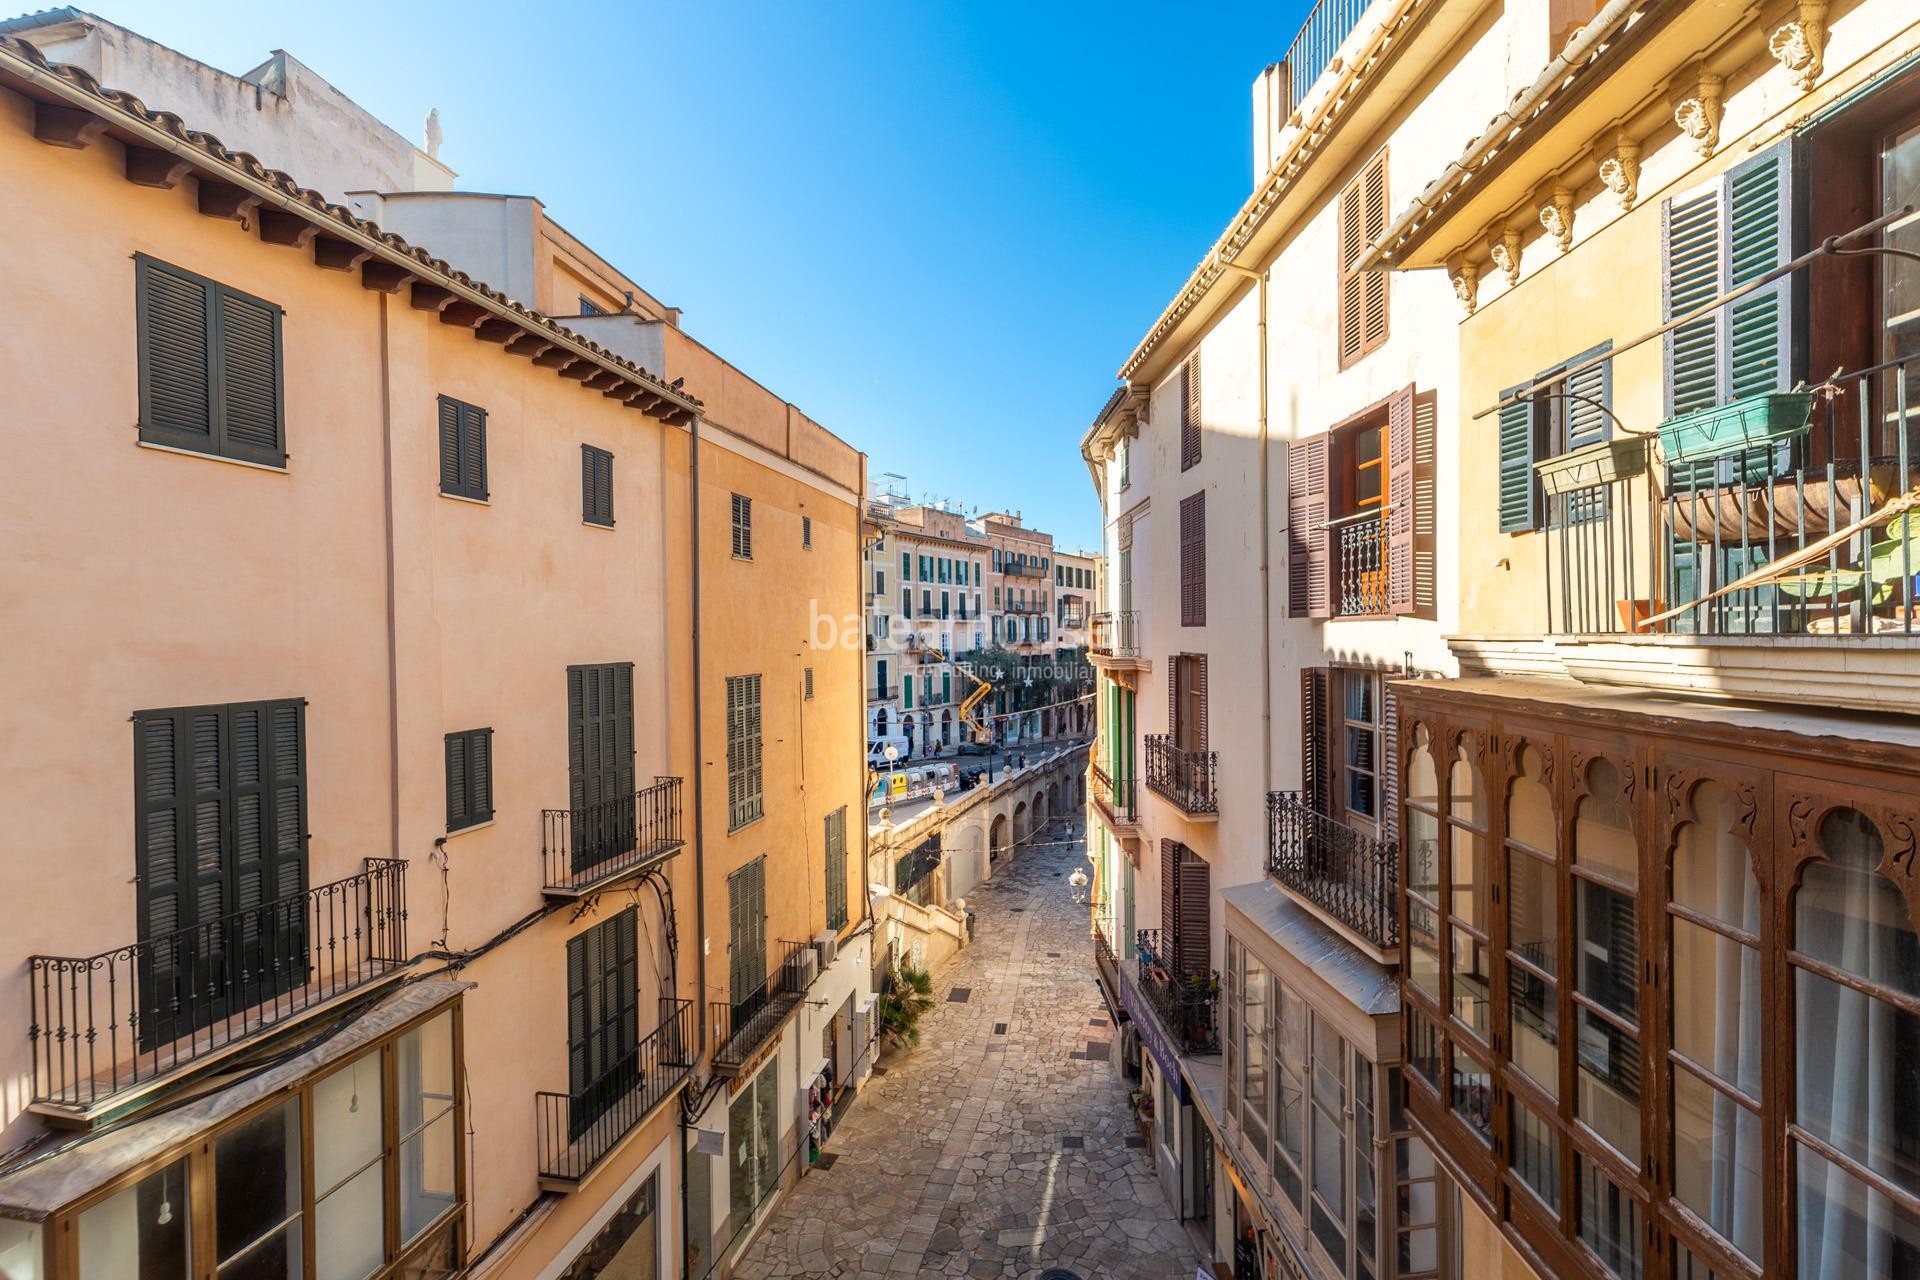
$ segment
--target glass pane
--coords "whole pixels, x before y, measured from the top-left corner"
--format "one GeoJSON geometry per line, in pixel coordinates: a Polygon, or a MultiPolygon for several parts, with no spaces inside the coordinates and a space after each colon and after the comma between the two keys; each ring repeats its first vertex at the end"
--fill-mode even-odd
{"type": "Polygon", "coordinates": [[[1673,862],[1673,900],[1694,911],[1756,936],[1760,927],[1759,893],[1747,847],[1730,832],[1736,815],[1731,795],[1717,783],[1705,782],[1693,792],[1692,807],[1699,820],[1681,827],[1673,862]]]}
{"type": "Polygon", "coordinates": [[[1439,921],[1436,912],[1414,900],[1408,899],[1409,952],[1409,976],[1412,982],[1426,992],[1437,1005],[1440,999],[1440,960],[1438,948],[1439,921]]]}
{"type": "Polygon", "coordinates": [[[1559,1028],[1559,993],[1553,985],[1517,964],[1509,964],[1508,969],[1511,1055],[1513,1062],[1551,1096],[1557,1097],[1559,1064],[1557,1045],[1559,1028]]]}
{"type": "Polygon", "coordinates": [[[1467,750],[1464,746],[1458,749],[1457,756],[1451,767],[1449,790],[1450,813],[1456,821],[1467,823],[1480,830],[1486,830],[1486,796],[1479,769],[1468,759],[1467,750]]]}
{"type": "Polygon", "coordinates": [[[1762,1028],[1767,1016],[1761,988],[1758,950],[1676,917],[1673,922],[1673,1047],[1756,1100],[1760,1097],[1761,1078],[1762,1028]]]}
{"type": "Polygon", "coordinates": [[[1703,1261],[1684,1245],[1676,1245],[1675,1280],[1720,1280],[1716,1273],[1703,1261]]]}
{"type": "Polygon", "coordinates": [[[1344,1074],[1345,1042],[1325,1019],[1316,1014],[1312,1018],[1313,1052],[1313,1097],[1317,1104],[1336,1114],[1343,1112],[1346,1105],[1346,1091],[1344,1074]]]}
{"type": "Polygon", "coordinates": [[[1879,833],[1865,817],[1849,809],[1830,813],[1820,827],[1820,843],[1828,859],[1809,864],[1795,902],[1795,947],[1831,966],[1908,995],[1920,996],[1920,953],[1902,895],[1894,885],[1876,873],[1883,847],[1879,833]]]}
{"type": "Polygon", "coordinates": [[[1602,1007],[1636,1024],[1639,974],[1636,898],[1595,881],[1575,880],[1578,906],[1579,977],[1577,990],[1602,1007]]]}
{"type": "Polygon", "coordinates": [[[730,1219],[742,1225],[755,1206],[754,1185],[754,1169],[752,1164],[754,1093],[750,1087],[733,1098],[729,1105],[729,1137],[727,1153],[731,1166],[729,1179],[730,1219]]]}
{"type": "Polygon", "coordinates": [[[380,1154],[382,1141],[383,1095],[380,1058],[377,1052],[366,1054],[319,1081],[313,1088],[315,1150],[314,1171],[316,1194],[322,1196],[380,1154]]]}
{"type": "Polygon", "coordinates": [[[1406,1013],[1409,1020],[1409,1066],[1437,1091],[1440,1087],[1440,1036],[1438,1030],[1431,1021],[1417,1012],[1410,1010],[1406,1013]]]}
{"type": "Polygon", "coordinates": [[[220,1264],[218,1273],[222,1280],[299,1280],[303,1269],[303,1221],[296,1217],[265,1239],[258,1242],[235,1259],[220,1264]]]}
{"type": "Polygon", "coordinates": [[[1437,1192],[1436,1187],[1437,1167],[1431,1152],[1424,1141],[1417,1137],[1407,1136],[1396,1139],[1396,1178],[1403,1184],[1398,1222],[1403,1226],[1429,1225],[1437,1221],[1437,1192]]]}
{"type": "Polygon", "coordinates": [[[397,1044],[397,1070],[400,1132],[404,1135],[415,1131],[430,1118],[437,1116],[452,1103],[454,1095],[453,1013],[449,1010],[402,1037],[397,1044]]]}
{"type": "MultiPolygon", "coordinates": [[[[318,1280],[363,1280],[381,1266],[384,1260],[384,1159],[374,1163],[317,1204],[315,1212],[316,1269],[318,1280]]],[[[322,1145],[316,1129],[316,1150],[322,1145]]]]}
{"type": "Polygon", "coordinates": [[[0,1217],[0,1278],[7,1280],[43,1280],[42,1258],[43,1254],[42,1227],[38,1224],[0,1217]]]}
{"type": "Polygon", "coordinates": [[[1437,1231],[1432,1227],[1402,1233],[1399,1240],[1398,1262],[1402,1273],[1431,1270],[1437,1266],[1437,1231]]]}
{"type": "Polygon", "coordinates": [[[1346,1176],[1345,1137],[1339,1114],[1329,1114],[1316,1105],[1313,1109],[1313,1184],[1316,1195],[1339,1217],[1344,1219],[1346,1202],[1346,1176]]]}
{"type": "Polygon", "coordinates": [[[294,1098],[222,1133],[214,1144],[217,1257],[223,1263],[299,1211],[302,1201],[302,1168],[299,1099],[294,1098]]]}
{"type": "Polygon", "coordinates": [[[1799,1280],[1891,1280],[1920,1274],[1920,1222],[1883,1194],[1808,1148],[1796,1146],[1799,1280]]]}
{"type": "Polygon", "coordinates": [[[1920,1018],[1805,970],[1795,970],[1795,1119],[1817,1137],[1908,1191],[1920,1194],[1920,1018]]]}
{"type": "Polygon", "coordinates": [[[1610,761],[1598,758],[1588,768],[1591,793],[1581,801],[1577,810],[1574,832],[1575,863],[1600,873],[1629,889],[1638,884],[1638,855],[1625,801],[1620,773],[1610,761]]]}
{"type": "Polygon", "coordinates": [[[1682,1067],[1673,1071],[1674,1177],[1676,1197],[1749,1257],[1758,1262],[1762,1256],[1764,1224],[1762,1198],[1765,1152],[1758,1115],[1710,1086],[1682,1067]]]}
{"type": "MultiPolygon", "coordinates": [[[[759,1076],[756,1089],[756,1152],[759,1164],[759,1201],[763,1202],[772,1195],[779,1182],[782,1162],[776,1133],[779,1079],[779,1062],[777,1058],[759,1076]]],[[[1176,1113],[1176,1108],[1170,1105],[1162,1114],[1169,1124],[1176,1113]]]]}
{"type": "Polygon", "coordinates": [[[1580,1210],[1580,1238],[1612,1274],[1627,1280],[1637,1280],[1642,1270],[1642,1244],[1641,1211],[1640,1206],[1585,1160],[1579,1160],[1580,1210]]]}
{"type": "Polygon", "coordinates": [[[1515,1097],[1510,1102],[1510,1120],[1513,1169],[1557,1217],[1560,1211],[1560,1137],[1558,1131],[1541,1116],[1515,1097]]]}
{"type": "Polygon", "coordinates": [[[1488,948],[1484,942],[1456,927],[1451,930],[1453,961],[1452,1008],[1453,1016],[1484,1039],[1488,1032],[1488,948]]]}
{"type": "Polygon", "coordinates": [[[1356,1053],[1353,1060],[1354,1090],[1353,1144],[1354,1148],[1354,1243],[1357,1256],[1363,1260],[1372,1259],[1376,1251],[1377,1213],[1376,1167],[1374,1161],[1374,1123],[1372,1081],[1372,1064],[1356,1053]]]}
{"type": "Polygon", "coordinates": [[[402,1142],[400,1156],[401,1227],[403,1244],[410,1242],[455,1203],[455,1136],[453,1110],[449,1107],[423,1130],[402,1142]]]}
{"type": "Polygon", "coordinates": [[[1343,1223],[1316,1200],[1312,1208],[1312,1229],[1314,1237],[1328,1253],[1341,1271],[1345,1271],[1346,1245],[1343,1223]]]}
{"type": "Polygon", "coordinates": [[[1406,781],[1406,797],[1409,803],[1420,804],[1436,809],[1438,805],[1438,790],[1436,766],[1431,750],[1430,738],[1425,726],[1416,726],[1414,734],[1415,749],[1410,753],[1406,781]]]}
{"type": "Polygon", "coordinates": [[[1639,1104],[1640,1064],[1638,1039],[1582,1007],[1577,1009],[1578,1034],[1577,1113],[1585,1123],[1630,1160],[1638,1162],[1640,1151],[1640,1125],[1639,1104]]]}
{"type": "Polygon", "coordinates": [[[77,1224],[79,1274],[84,1277],[122,1278],[146,1280],[184,1280],[189,1274],[189,1205],[186,1160],[165,1167],[80,1214],[77,1224]]]}
{"type": "Polygon", "coordinates": [[[1509,853],[1507,908],[1510,949],[1550,976],[1557,974],[1557,873],[1554,865],[1515,850],[1509,853]]]}
{"type": "MultiPolygon", "coordinates": [[[[1886,331],[1886,347],[1880,358],[1907,357],[1920,350],[1920,263],[1889,256],[1882,259],[1884,297],[1882,322],[1886,331]]],[[[1903,132],[1887,144],[1882,165],[1882,213],[1893,213],[1909,206],[1920,207],[1920,127],[1903,132]]],[[[1920,224],[1906,219],[1883,233],[1883,244],[1912,252],[1920,249],[1920,224]]]]}
{"type": "Polygon", "coordinates": [[[1350,672],[1342,675],[1341,680],[1343,687],[1346,720],[1364,723],[1375,723],[1375,677],[1350,672]]]}
{"type": "Polygon", "coordinates": [[[1471,1057],[1455,1048],[1452,1081],[1452,1109],[1490,1145],[1492,1140],[1492,1121],[1491,1117],[1492,1091],[1490,1076],[1471,1057]]]}
{"type": "Polygon", "coordinates": [[[1408,839],[1408,889],[1432,901],[1438,901],[1439,895],[1438,819],[1430,814],[1410,809],[1407,815],[1408,839]]]}
{"type": "Polygon", "coordinates": [[[1547,854],[1558,854],[1558,841],[1551,794],[1542,781],[1544,765],[1540,754],[1531,747],[1523,748],[1521,760],[1523,775],[1512,783],[1508,822],[1509,838],[1547,854]]]}
{"type": "Polygon", "coordinates": [[[1449,836],[1451,845],[1449,910],[1457,917],[1476,929],[1485,929],[1489,926],[1486,899],[1488,885],[1486,838],[1458,825],[1449,823],[1449,836]]]}
{"type": "Polygon", "coordinates": [[[428,1242],[422,1245],[392,1273],[392,1280],[448,1280],[456,1274],[455,1262],[458,1256],[458,1222],[445,1227],[428,1242]]]}

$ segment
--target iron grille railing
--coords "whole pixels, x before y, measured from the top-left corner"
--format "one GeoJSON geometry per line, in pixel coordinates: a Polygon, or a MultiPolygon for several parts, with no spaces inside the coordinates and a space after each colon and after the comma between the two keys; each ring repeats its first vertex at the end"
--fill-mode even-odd
{"type": "Polygon", "coordinates": [[[1106,761],[1095,761],[1089,766],[1095,801],[1114,821],[1131,825],[1137,821],[1134,778],[1123,776],[1116,779],[1109,770],[1106,761]]]}
{"type": "Polygon", "coordinates": [[[879,701],[888,700],[896,696],[899,687],[891,683],[881,683],[869,688],[867,701],[879,701]]]}
{"type": "Polygon", "coordinates": [[[1041,615],[1047,612],[1046,606],[1038,601],[1023,601],[1013,600],[1006,603],[1002,612],[1011,614],[1024,615],[1041,615]]]}
{"type": "Polygon", "coordinates": [[[1049,576],[1050,570],[1036,563],[1029,562],[1023,563],[1016,561],[1009,560],[1004,562],[1003,573],[1008,575],[1037,578],[1045,578],[1049,576]]]}
{"type": "Polygon", "coordinates": [[[1188,814],[1217,814],[1216,777],[1217,753],[1212,751],[1189,752],[1176,747],[1168,735],[1150,735],[1145,738],[1146,756],[1146,783],[1150,789],[1172,802],[1188,814]]]}
{"type": "Polygon", "coordinates": [[[1715,594],[1750,573],[1798,554],[1863,519],[1920,481],[1920,444],[1915,427],[1912,382],[1920,360],[1912,358],[1835,376],[1815,398],[1807,427],[1745,449],[1697,460],[1655,461],[1639,473],[1550,498],[1545,508],[1546,591],[1550,630],[1558,634],[1806,635],[1835,638],[1920,635],[1920,516],[1909,512],[1860,531],[1819,552],[1795,575],[1715,594]],[[1672,610],[1685,610],[1658,622],[1649,620],[1672,610]]]}
{"type": "Polygon", "coordinates": [[[404,860],[366,859],[362,873],[211,921],[87,957],[30,956],[31,1017],[28,1032],[36,1102],[84,1109],[173,1072],[391,973],[407,964],[404,860]]]}
{"type": "Polygon", "coordinates": [[[1383,615],[1389,611],[1385,546],[1385,521],[1371,514],[1366,518],[1339,526],[1336,531],[1337,555],[1337,616],[1383,615]]]}
{"type": "Polygon", "coordinates": [[[1099,904],[1096,903],[1092,932],[1098,966],[1109,981],[1117,981],[1119,960],[1112,943],[1108,938],[1104,927],[1101,922],[1099,904]]]}
{"type": "Polygon", "coordinates": [[[538,1173],[542,1178],[579,1183],[633,1130],[663,1103],[692,1071],[697,1054],[694,1003],[690,1000],[663,1000],[661,1022],[629,1055],[579,1093],[536,1092],[538,1173]]]}
{"type": "Polygon", "coordinates": [[[1288,74],[1287,111],[1289,115],[1300,105],[1317,79],[1328,67],[1343,42],[1352,31],[1371,0],[1320,0],[1282,58],[1288,74]]]}
{"type": "Polygon", "coordinates": [[[778,1030],[811,983],[813,950],[810,943],[782,941],[777,944],[779,957],[764,980],[747,992],[736,994],[732,1001],[709,1001],[709,1038],[714,1047],[714,1064],[717,1069],[737,1068],[751,1058],[755,1050],[778,1030]]]}
{"type": "Polygon", "coordinates": [[[1129,610],[1093,614],[1090,648],[1094,652],[1116,657],[1132,658],[1138,656],[1138,612],[1129,610]]]}
{"type": "Polygon", "coordinates": [[[632,794],[573,809],[543,810],[542,854],[547,890],[572,892],[638,868],[671,854],[683,846],[681,793],[682,779],[661,776],[649,787],[632,794]]]}
{"type": "Polygon", "coordinates": [[[1142,929],[1136,935],[1138,985],[1163,1030],[1184,1054],[1215,1054],[1221,1052],[1217,1030],[1218,976],[1211,972],[1182,973],[1176,959],[1163,950],[1161,929],[1142,929]]]}
{"type": "Polygon", "coordinates": [[[1362,834],[1311,808],[1298,792],[1275,792],[1268,795],[1269,833],[1266,871],[1273,879],[1382,950],[1398,946],[1398,919],[1394,904],[1398,866],[1398,843],[1362,834]]]}

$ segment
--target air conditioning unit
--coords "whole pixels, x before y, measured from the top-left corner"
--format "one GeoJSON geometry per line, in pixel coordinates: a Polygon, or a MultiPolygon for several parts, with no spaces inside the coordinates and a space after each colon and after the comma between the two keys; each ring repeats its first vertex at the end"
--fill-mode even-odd
{"type": "Polygon", "coordinates": [[[806,948],[796,952],[789,962],[789,978],[793,990],[804,991],[809,988],[818,974],[817,956],[812,948],[806,948]]]}
{"type": "Polygon", "coordinates": [[[837,934],[831,931],[826,931],[817,936],[811,944],[816,957],[818,970],[824,971],[834,963],[837,957],[837,934]]]}

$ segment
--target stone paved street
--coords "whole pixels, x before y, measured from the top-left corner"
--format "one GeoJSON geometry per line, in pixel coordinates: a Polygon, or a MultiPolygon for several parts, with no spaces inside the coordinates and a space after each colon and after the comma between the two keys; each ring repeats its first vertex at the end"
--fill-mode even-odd
{"type": "MultiPolygon", "coordinates": [[[[827,1146],[834,1165],[810,1173],[782,1202],[735,1274],[755,1280],[826,1276],[1036,1277],[1049,1268],[1064,1268],[1090,1280],[1153,1280],[1194,1276],[1199,1258],[1159,1186],[1134,1126],[1115,1059],[1114,1029],[1095,982],[1086,906],[1073,903],[1065,876],[1086,860],[1079,844],[1031,848],[969,898],[977,916],[976,941],[935,977],[935,1008],[924,1021],[921,1047],[889,1055],[827,1146]]],[[[1065,839],[1064,822],[1035,842],[1065,839]]]]}

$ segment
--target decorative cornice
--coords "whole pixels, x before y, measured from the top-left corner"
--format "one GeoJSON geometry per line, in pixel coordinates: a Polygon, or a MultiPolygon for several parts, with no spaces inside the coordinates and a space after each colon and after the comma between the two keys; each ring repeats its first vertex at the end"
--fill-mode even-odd
{"type": "Polygon", "coordinates": [[[1490,246],[1489,254],[1495,266],[1506,274],[1509,285],[1517,285],[1521,277],[1521,237],[1518,231],[1510,226],[1501,230],[1499,238],[1490,246]]]}
{"type": "Polygon", "coordinates": [[[1563,185],[1555,184],[1548,201],[1539,209],[1539,219],[1542,226],[1557,243],[1562,252],[1570,251],[1573,241],[1574,200],[1572,191],[1563,185]]]}
{"type": "Polygon", "coordinates": [[[1449,272],[1453,289],[1466,314],[1470,316],[1476,312],[1479,278],[1479,270],[1476,264],[1470,261],[1459,261],[1449,272]]]}
{"type": "Polygon", "coordinates": [[[1674,122],[1684,136],[1690,139],[1697,153],[1703,158],[1710,158],[1717,150],[1724,107],[1725,78],[1702,67],[1695,69],[1671,95],[1674,122]]]}
{"type": "Polygon", "coordinates": [[[1826,0],[1799,0],[1796,17],[1783,23],[1771,33],[1768,43],[1769,52],[1789,74],[1794,84],[1804,91],[1812,89],[1824,71],[1824,52],[1828,41],[1827,16],[1829,5],[1826,0]]]}

